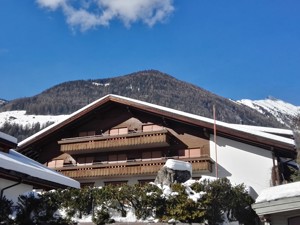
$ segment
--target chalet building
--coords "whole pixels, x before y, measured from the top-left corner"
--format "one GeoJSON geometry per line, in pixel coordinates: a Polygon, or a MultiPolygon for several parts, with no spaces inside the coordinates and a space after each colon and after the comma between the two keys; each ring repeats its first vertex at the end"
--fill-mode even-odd
{"type": "Polygon", "coordinates": [[[257,127],[230,124],[152,104],[116,95],[107,95],[72,114],[64,120],[52,125],[19,143],[18,151],[54,169],[67,176],[79,181],[82,186],[87,185],[100,186],[113,183],[143,183],[155,180],[158,171],[169,158],[190,162],[193,169],[193,178],[198,178],[202,176],[227,177],[234,183],[243,183],[252,188],[254,197],[263,189],[283,182],[288,179],[284,164],[288,161],[296,159],[296,152],[292,132],[288,130],[257,127]]]}
{"type": "Polygon", "coordinates": [[[79,182],[72,179],[54,171],[35,161],[17,152],[12,149],[17,147],[17,139],[13,137],[2,132],[0,132],[0,198],[5,197],[13,201],[13,202],[17,202],[18,196],[31,191],[35,188],[44,189],[69,188],[67,187],[80,188],[79,182]]]}

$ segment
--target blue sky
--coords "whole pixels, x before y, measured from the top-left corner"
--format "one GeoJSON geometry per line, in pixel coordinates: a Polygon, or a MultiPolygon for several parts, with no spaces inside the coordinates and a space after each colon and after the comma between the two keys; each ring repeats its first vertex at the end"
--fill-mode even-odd
{"type": "Polygon", "coordinates": [[[236,100],[246,98],[256,100],[272,96],[300,106],[300,12],[300,0],[293,0],[248,0],[244,1],[236,0],[227,1],[217,0],[107,0],[0,0],[0,98],[11,100],[16,98],[33,96],[44,90],[62,82],[81,79],[96,79],[119,76],[146,69],[156,69],[225,97],[236,100]]]}

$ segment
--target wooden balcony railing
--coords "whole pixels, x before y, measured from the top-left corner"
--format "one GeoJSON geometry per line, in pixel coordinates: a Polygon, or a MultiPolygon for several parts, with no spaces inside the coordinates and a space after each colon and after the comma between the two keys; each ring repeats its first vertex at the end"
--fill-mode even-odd
{"type": "MultiPolygon", "coordinates": [[[[71,166],[59,168],[56,168],[56,170],[64,175],[75,179],[78,178],[106,177],[111,176],[117,176],[140,175],[155,175],[165,163],[167,160],[158,160],[154,161],[144,161],[134,162],[118,163],[102,164],[79,166],[71,166]]],[[[208,158],[199,158],[187,159],[183,160],[192,164],[193,172],[212,172],[212,161],[208,158]]]]}
{"type": "Polygon", "coordinates": [[[166,130],[159,131],[134,133],[122,135],[115,135],[79,137],[63,139],[57,142],[60,144],[60,149],[62,152],[74,154],[86,153],[90,153],[109,150],[123,150],[128,149],[156,147],[164,147],[169,146],[170,137],[170,133],[166,130]]]}

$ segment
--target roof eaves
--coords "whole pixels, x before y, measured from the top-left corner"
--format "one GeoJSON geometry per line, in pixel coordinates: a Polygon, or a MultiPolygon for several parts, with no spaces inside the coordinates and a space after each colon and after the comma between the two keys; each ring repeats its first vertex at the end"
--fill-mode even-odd
{"type": "Polygon", "coordinates": [[[29,137],[18,143],[18,150],[25,148],[32,143],[45,137],[49,134],[54,132],[67,125],[74,121],[84,114],[89,112],[98,106],[110,100],[110,95],[107,95],[97,100],[78,110],[71,114],[66,118],[45,128],[29,137]]]}
{"type": "MultiPolygon", "coordinates": [[[[122,103],[142,109],[174,118],[175,117],[181,121],[190,123],[194,124],[198,126],[203,126],[212,130],[214,125],[214,120],[212,119],[189,113],[149,103],[138,100],[128,98],[123,96],[111,95],[111,100],[117,102],[122,103]]],[[[217,130],[229,134],[234,132],[236,135],[245,137],[245,135],[252,140],[266,140],[271,141],[275,145],[277,145],[283,148],[287,148],[291,150],[295,150],[295,143],[293,139],[288,138],[279,136],[275,134],[267,133],[263,130],[271,130],[271,128],[267,128],[263,129],[262,127],[254,129],[255,128],[250,128],[254,126],[247,126],[243,127],[242,125],[231,124],[219,121],[216,121],[217,130]]],[[[280,129],[274,129],[275,131],[285,133],[290,133],[286,130],[280,129]]]]}
{"type": "MultiPolygon", "coordinates": [[[[59,122],[52,125],[29,137],[23,141],[19,143],[18,148],[19,149],[25,148],[33,142],[37,140],[41,139],[79,118],[83,115],[93,110],[102,104],[106,102],[111,101],[123,104],[141,109],[145,111],[154,113],[169,117],[174,118],[181,121],[199,126],[203,126],[213,130],[214,120],[212,119],[189,113],[146,102],[125,97],[117,95],[109,94],[93,102],[71,114],[70,116],[59,122]]],[[[219,121],[216,121],[217,129],[226,133],[232,133],[232,131],[239,132],[243,133],[253,140],[258,138],[260,139],[271,140],[275,144],[279,144],[279,145],[290,149],[295,147],[294,140],[276,135],[264,132],[258,129],[251,129],[248,127],[243,127],[240,125],[231,124],[219,121]]]]}

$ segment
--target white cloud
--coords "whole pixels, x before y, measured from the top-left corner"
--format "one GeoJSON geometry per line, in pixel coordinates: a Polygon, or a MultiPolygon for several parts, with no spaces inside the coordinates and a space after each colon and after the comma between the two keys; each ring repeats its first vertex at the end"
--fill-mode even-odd
{"type": "Polygon", "coordinates": [[[66,0],[36,0],[37,3],[42,7],[48,8],[52,10],[55,10],[56,9],[64,4],[65,4],[66,0]]]}
{"type": "Polygon", "coordinates": [[[157,23],[162,22],[174,11],[173,0],[36,0],[39,6],[53,10],[61,9],[65,16],[68,24],[72,27],[78,27],[82,32],[98,26],[108,26],[112,20],[117,19],[122,21],[126,27],[130,27],[132,23],[141,21],[151,27],[157,23]]]}

